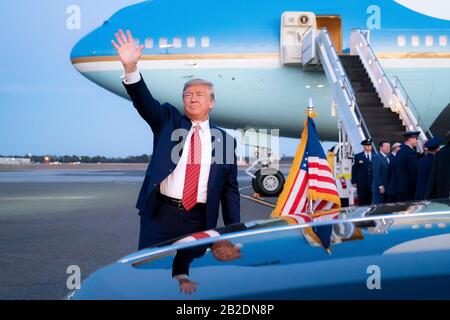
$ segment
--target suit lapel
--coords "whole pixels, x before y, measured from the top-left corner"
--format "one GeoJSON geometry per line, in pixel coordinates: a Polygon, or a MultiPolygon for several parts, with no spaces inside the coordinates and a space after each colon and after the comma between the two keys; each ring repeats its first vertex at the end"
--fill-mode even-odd
{"type": "Polygon", "coordinates": [[[216,167],[219,166],[215,163],[212,163],[210,167],[210,171],[208,180],[207,193],[209,195],[213,185],[217,171],[218,168],[216,167]]]}
{"type": "Polygon", "coordinates": [[[383,158],[384,164],[387,166],[389,166],[388,158],[384,156],[382,156],[383,158]]]}
{"type": "MultiPolygon", "coordinates": [[[[212,188],[213,184],[218,168],[218,164],[216,163],[211,163],[209,175],[208,180],[207,190],[207,194],[209,195],[212,188]]],[[[215,151],[213,141],[213,136],[211,133],[211,160],[214,159],[215,153],[215,151]]],[[[213,129],[217,130],[218,128],[210,124],[210,129],[213,129]]]]}
{"type": "Polygon", "coordinates": [[[183,115],[181,125],[180,127],[189,131],[191,129],[192,125],[192,123],[190,119],[185,115],[183,115]]]}
{"type": "MultiPolygon", "coordinates": [[[[179,153],[180,159],[184,148],[189,130],[192,128],[192,123],[190,119],[185,115],[184,114],[181,120],[180,127],[182,129],[188,130],[184,133],[186,133],[186,135],[179,139],[183,139],[183,149],[182,147],[179,153]]],[[[181,142],[180,140],[178,143],[181,142]]]]}

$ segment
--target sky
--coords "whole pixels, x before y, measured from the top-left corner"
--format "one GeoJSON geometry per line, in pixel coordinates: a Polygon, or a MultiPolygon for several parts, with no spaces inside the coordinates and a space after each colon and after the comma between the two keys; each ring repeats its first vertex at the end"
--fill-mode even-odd
{"type": "MultiPolygon", "coordinates": [[[[132,106],[131,102],[101,88],[84,77],[72,66],[69,58],[71,50],[78,40],[102,23],[118,10],[124,7],[142,1],[130,0],[71,0],[43,0],[39,1],[21,0],[0,1],[0,38],[2,42],[0,53],[0,155],[85,155],[90,156],[101,155],[109,157],[124,157],[132,155],[151,154],[153,137],[151,131],[132,106]],[[67,8],[74,5],[80,9],[80,29],[67,28],[67,21],[71,15],[67,8]]],[[[280,143],[280,155],[294,155],[298,143],[297,139],[281,138],[280,143]]]]}

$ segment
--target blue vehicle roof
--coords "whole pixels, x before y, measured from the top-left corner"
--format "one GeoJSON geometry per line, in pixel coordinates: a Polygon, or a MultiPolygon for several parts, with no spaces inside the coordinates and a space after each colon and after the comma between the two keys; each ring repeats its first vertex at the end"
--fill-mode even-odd
{"type": "Polygon", "coordinates": [[[134,253],[92,274],[72,296],[76,299],[330,299],[374,299],[449,298],[450,262],[450,199],[390,204],[342,209],[335,220],[291,225],[285,219],[276,218],[266,219],[219,228],[210,232],[211,237],[198,240],[187,237],[177,239],[134,253]],[[175,275],[186,270],[190,279],[198,284],[197,291],[191,295],[181,293],[175,275]],[[381,272],[381,289],[369,289],[368,280],[375,269],[381,272]],[[219,245],[230,248],[239,253],[225,260],[217,254],[219,245]]]}

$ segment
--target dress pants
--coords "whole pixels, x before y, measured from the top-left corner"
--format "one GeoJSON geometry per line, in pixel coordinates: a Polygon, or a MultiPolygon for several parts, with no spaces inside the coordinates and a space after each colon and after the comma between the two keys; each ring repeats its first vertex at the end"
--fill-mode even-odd
{"type": "Polygon", "coordinates": [[[148,213],[140,213],[140,225],[139,250],[161,242],[200,231],[204,231],[206,227],[206,218],[204,209],[193,209],[188,212],[177,208],[169,204],[162,202],[160,202],[157,207],[155,214],[152,219],[148,213]]]}
{"type": "Polygon", "coordinates": [[[378,204],[385,203],[386,201],[386,194],[382,194],[379,192],[373,192],[372,195],[373,204],[378,204]]]}
{"type": "Polygon", "coordinates": [[[396,195],[388,194],[386,196],[386,203],[396,202],[397,198],[397,196],[396,195]]]}
{"type": "Polygon", "coordinates": [[[414,200],[415,196],[414,194],[407,194],[401,193],[397,193],[397,199],[395,200],[403,202],[404,201],[410,201],[414,200]]]}
{"type": "Polygon", "coordinates": [[[371,188],[369,188],[357,187],[357,191],[358,199],[359,206],[367,205],[371,205],[372,203],[372,193],[371,188]]]}

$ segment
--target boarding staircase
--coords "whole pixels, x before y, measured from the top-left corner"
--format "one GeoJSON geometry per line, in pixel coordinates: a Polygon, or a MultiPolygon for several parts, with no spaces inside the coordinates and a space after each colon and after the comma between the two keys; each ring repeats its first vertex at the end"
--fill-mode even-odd
{"type": "Polygon", "coordinates": [[[416,131],[420,132],[417,150],[422,152],[424,142],[433,136],[423,123],[410,97],[399,79],[395,77],[391,80],[386,74],[371,47],[368,40],[369,32],[356,29],[351,33],[349,54],[339,55],[326,28],[318,29],[314,12],[286,12],[282,14],[281,25],[281,48],[280,57],[282,65],[300,66],[305,71],[315,72],[319,71],[324,72],[328,81],[332,96],[332,113],[336,115],[339,135],[339,142],[328,159],[332,163],[340,197],[349,199],[349,204],[352,204],[353,195],[355,191],[350,182],[353,155],[362,151],[361,141],[369,138],[373,138],[373,151],[377,152],[377,146],[381,141],[400,142],[404,140],[403,135],[405,131],[416,131]]]}
{"type": "Polygon", "coordinates": [[[420,131],[418,151],[422,151],[424,142],[433,135],[425,127],[412,101],[398,78],[393,83],[388,77],[373,51],[368,40],[369,32],[357,29],[352,30],[350,41],[350,54],[338,55],[327,28],[317,29],[317,20],[314,12],[286,12],[282,14],[281,25],[281,62],[285,65],[299,65],[306,71],[313,71],[324,70],[332,93],[332,106],[338,119],[338,125],[342,142],[346,146],[349,154],[362,151],[361,141],[368,138],[373,138],[375,147],[380,141],[401,142],[405,131],[420,131]]]}
{"type": "Polygon", "coordinates": [[[405,131],[420,131],[419,142],[417,147],[418,151],[423,151],[423,143],[434,135],[422,124],[420,116],[400,80],[396,77],[394,83],[389,79],[373,51],[367,39],[367,32],[357,29],[352,31],[350,42],[351,46],[349,55],[338,55],[326,29],[320,30],[310,30],[311,35],[305,36],[304,47],[308,47],[311,41],[315,43],[317,59],[311,59],[309,63],[303,64],[305,70],[312,69],[308,64],[320,64],[323,68],[332,91],[333,101],[340,124],[341,134],[349,144],[353,153],[363,151],[360,142],[367,138],[372,138],[374,142],[374,151],[377,152],[375,147],[380,141],[401,142],[405,139],[403,135],[405,131]]]}
{"type": "Polygon", "coordinates": [[[404,139],[403,134],[407,129],[397,114],[388,108],[385,108],[377,92],[375,87],[372,83],[368,74],[358,55],[344,55],[339,57],[352,87],[355,96],[356,104],[367,128],[368,133],[373,139],[376,145],[383,140],[391,142],[400,142],[404,139]]]}

